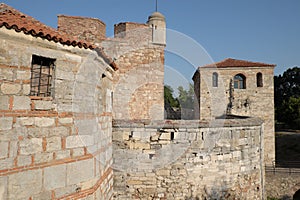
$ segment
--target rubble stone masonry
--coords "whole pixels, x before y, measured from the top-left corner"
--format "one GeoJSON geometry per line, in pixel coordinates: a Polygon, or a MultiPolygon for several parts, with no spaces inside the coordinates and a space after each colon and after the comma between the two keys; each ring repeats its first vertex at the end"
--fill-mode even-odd
{"type": "Polygon", "coordinates": [[[144,24],[137,24],[135,27],[133,23],[123,23],[115,26],[116,32],[115,38],[106,40],[101,43],[106,54],[113,58],[119,69],[115,73],[113,82],[114,86],[113,105],[113,119],[142,119],[163,120],[164,118],[164,45],[157,45],[152,43],[151,33],[151,29],[144,24]],[[120,29],[125,32],[120,32],[120,29]],[[123,36],[126,32],[126,37],[123,36]]]}
{"type": "Polygon", "coordinates": [[[0,32],[0,50],[1,54],[0,61],[0,199],[16,200],[33,199],[101,199],[106,200],[111,198],[113,181],[112,176],[112,139],[111,130],[112,124],[111,95],[112,75],[109,66],[91,50],[68,46],[23,34],[1,27],[0,32]],[[52,95],[48,97],[30,96],[31,60],[33,54],[49,58],[55,59],[54,79],[52,95]]]}
{"type": "Polygon", "coordinates": [[[275,152],[274,107],[274,93],[273,80],[274,72],[273,74],[274,67],[238,67],[216,68],[200,68],[198,73],[196,73],[194,78],[197,98],[200,106],[199,114],[201,119],[210,120],[225,114],[231,114],[243,116],[249,116],[258,117],[264,120],[264,144],[265,150],[264,159],[267,164],[271,164],[275,159],[275,152]],[[232,92],[230,88],[231,83],[230,82],[236,74],[243,74],[246,78],[246,89],[233,89],[232,92]],[[214,72],[218,73],[218,81],[219,79],[218,87],[212,87],[212,75],[214,72]],[[262,87],[257,87],[257,82],[256,77],[257,73],[262,73],[262,87]],[[231,107],[229,110],[228,108],[231,103],[231,107]]]}
{"type": "Polygon", "coordinates": [[[263,145],[262,140],[263,134],[262,121],[257,119],[247,118],[248,119],[218,120],[213,124],[223,125],[219,127],[211,127],[212,123],[196,121],[134,121],[118,120],[113,122],[114,195],[114,199],[211,199],[262,199],[264,195],[263,152],[263,145]]]}

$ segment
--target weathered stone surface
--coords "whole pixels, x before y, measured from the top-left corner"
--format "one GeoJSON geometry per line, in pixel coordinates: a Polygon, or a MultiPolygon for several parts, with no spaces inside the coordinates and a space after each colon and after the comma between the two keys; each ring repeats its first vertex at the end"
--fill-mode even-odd
{"type": "Polygon", "coordinates": [[[19,71],[18,69],[17,74],[17,79],[22,80],[29,80],[31,76],[31,74],[29,70],[27,71],[19,71]]]}
{"type": "Polygon", "coordinates": [[[43,117],[41,118],[35,117],[35,125],[38,127],[49,127],[54,125],[55,123],[55,119],[53,118],[49,118],[43,117]]]}
{"type": "Polygon", "coordinates": [[[0,117],[0,130],[8,130],[12,129],[13,119],[12,117],[0,117]]]}
{"type": "Polygon", "coordinates": [[[0,199],[4,199],[3,200],[7,199],[7,188],[8,184],[7,179],[9,178],[5,177],[0,177],[0,199]]]}
{"type": "Polygon", "coordinates": [[[63,187],[67,186],[66,185],[66,165],[60,165],[58,166],[54,166],[45,168],[44,171],[44,186],[46,190],[51,190],[63,187]]]}
{"type": "Polygon", "coordinates": [[[9,106],[9,97],[7,96],[1,96],[0,94],[0,110],[8,110],[9,106]]]}
{"type": "MultiPolygon", "coordinates": [[[[202,67],[195,73],[194,80],[194,87],[200,108],[196,108],[198,117],[198,119],[205,120],[210,120],[228,113],[233,115],[258,117],[264,120],[264,142],[266,151],[264,151],[264,156],[266,164],[272,164],[272,161],[275,160],[274,121],[274,85],[273,81],[274,71],[274,66],[263,66],[259,67],[255,66],[251,67],[237,66],[236,67],[226,68],[218,68],[217,70],[213,67],[210,68],[202,67]],[[234,78],[234,76],[242,73],[245,78],[245,89],[240,89],[234,88],[234,83],[230,83],[234,78]],[[213,73],[218,73],[218,87],[213,87],[212,82],[213,73]],[[261,72],[263,79],[263,86],[259,87],[257,84],[257,75],[261,72]]],[[[214,124],[222,127],[225,122],[220,124],[214,124]]],[[[233,118],[232,123],[237,122],[233,118]]]]}
{"type": "Polygon", "coordinates": [[[94,137],[90,135],[78,135],[74,136],[68,136],[66,139],[66,148],[76,148],[81,147],[90,146],[94,144],[94,137]]]}
{"type": "Polygon", "coordinates": [[[67,164],[67,185],[70,185],[86,181],[92,178],[94,173],[94,163],[93,159],[88,159],[90,160],[85,160],[67,164]]]}
{"type": "Polygon", "coordinates": [[[1,91],[2,93],[7,95],[18,94],[21,90],[21,85],[19,84],[7,83],[3,83],[1,86],[1,91]]]}
{"type": "Polygon", "coordinates": [[[137,131],[136,127],[132,125],[129,129],[127,123],[114,123],[118,137],[113,138],[114,149],[113,153],[114,163],[114,197],[117,199],[127,199],[138,198],[145,199],[159,196],[166,199],[227,199],[228,196],[238,199],[262,199],[262,192],[258,188],[262,188],[261,163],[262,158],[260,152],[256,149],[263,148],[259,140],[250,144],[249,141],[254,141],[255,136],[262,136],[261,129],[262,126],[260,120],[250,126],[247,120],[242,120],[232,128],[228,122],[227,127],[213,128],[203,126],[197,122],[190,123],[187,120],[184,125],[178,124],[174,121],[168,121],[170,127],[159,129],[158,134],[153,133],[153,126],[157,122],[151,122],[143,131],[150,134],[143,134],[140,129],[140,135],[148,135],[149,139],[145,139],[143,143],[135,137],[123,138],[121,132],[125,135],[129,132],[137,131]],[[233,131],[236,137],[230,137],[233,131]],[[236,145],[233,141],[241,142],[236,145]],[[254,130],[255,134],[251,134],[254,130]]]}
{"type": "Polygon", "coordinates": [[[7,158],[8,156],[8,154],[9,150],[8,152],[9,143],[7,142],[1,142],[0,140],[0,159],[7,158]]]}
{"type": "Polygon", "coordinates": [[[18,166],[26,166],[31,164],[32,162],[32,158],[29,154],[28,156],[24,155],[21,155],[17,157],[17,162],[18,166]]]}
{"type": "Polygon", "coordinates": [[[20,117],[22,118],[17,118],[17,122],[21,124],[23,126],[30,126],[34,124],[34,118],[32,117],[20,117]]]}
{"type": "Polygon", "coordinates": [[[47,138],[47,145],[46,150],[50,152],[50,151],[54,151],[62,149],[61,148],[61,137],[49,137],[51,138],[47,138]]]}
{"type": "Polygon", "coordinates": [[[13,106],[13,110],[30,110],[31,104],[30,98],[26,96],[14,96],[13,106]]]}
{"type": "Polygon", "coordinates": [[[42,152],[43,148],[42,147],[42,138],[34,138],[30,139],[25,139],[21,141],[20,142],[20,154],[23,155],[28,155],[40,152],[42,152]]]}
{"type": "Polygon", "coordinates": [[[73,123],[73,118],[59,118],[59,123],[64,124],[69,124],[73,123]]]}
{"type": "Polygon", "coordinates": [[[62,150],[64,151],[59,151],[55,152],[56,157],[56,161],[57,160],[68,158],[70,157],[70,150],[62,150]]]}
{"type": "Polygon", "coordinates": [[[52,108],[52,101],[48,101],[36,100],[38,101],[33,101],[34,103],[34,109],[39,110],[51,110],[52,108]]]}
{"type": "Polygon", "coordinates": [[[47,163],[53,160],[53,153],[38,153],[36,154],[34,159],[35,163],[39,164],[40,163],[47,163]]]}
{"type": "Polygon", "coordinates": [[[40,193],[43,184],[42,181],[42,171],[43,170],[40,169],[36,170],[31,170],[22,172],[15,174],[9,175],[8,182],[8,199],[27,199],[32,195],[40,193]]]}

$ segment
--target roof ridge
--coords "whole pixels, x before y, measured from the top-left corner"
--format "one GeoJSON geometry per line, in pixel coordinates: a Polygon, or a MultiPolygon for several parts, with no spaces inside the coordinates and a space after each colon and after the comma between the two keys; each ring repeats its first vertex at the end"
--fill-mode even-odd
{"type": "Polygon", "coordinates": [[[0,5],[0,28],[4,26],[9,29],[13,29],[16,31],[21,31],[27,34],[31,34],[32,36],[44,38],[50,41],[58,42],[62,44],[70,46],[70,45],[88,49],[94,49],[95,47],[94,45],[70,35],[64,34],[60,32],[56,29],[47,25],[32,17],[28,15],[23,13],[16,9],[6,4],[2,3],[0,5]]]}
{"type": "Polygon", "coordinates": [[[257,62],[245,60],[231,58],[227,58],[217,62],[213,63],[204,65],[205,66],[201,66],[202,69],[202,67],[207,68],[214,67],[218,68],[233,67],[274,67],[277,65],[273,64],[269,64],[261,62],[257,62]]]}

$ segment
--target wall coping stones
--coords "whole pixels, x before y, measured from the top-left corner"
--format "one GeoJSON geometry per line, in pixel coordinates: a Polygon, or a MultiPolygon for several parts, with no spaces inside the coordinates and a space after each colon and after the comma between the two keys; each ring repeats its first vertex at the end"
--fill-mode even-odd
{"type": "Polygon", "coordinates": [[[230,127],[253,126],[258,126],[262,125],[264,121],[260,118],[248,117],[231,116],[229,120],[228,118],[222,119],[216,119],[211,121],[195,120],[113,120],[113,127],[116,128],[120,127],[125,128],[159,128],[157,127],[164,128],[183,128],[181,127],[188,128],[209,128],[226,127],[230,127]]]}

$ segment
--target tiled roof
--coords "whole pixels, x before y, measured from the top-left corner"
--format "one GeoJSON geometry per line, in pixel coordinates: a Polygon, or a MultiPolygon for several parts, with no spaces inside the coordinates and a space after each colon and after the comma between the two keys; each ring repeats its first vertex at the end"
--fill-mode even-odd
{"type": "Polygon", "coordinates": [[[200,68],[212,68],[216,67],[218,68],[235,67],[273,67],[277,66],[273,64],[269,64],[258,62],[254,62],[242,60],[232,59],[233,58],[228,58],[222,61],[206,65],[205,65],[200,68]]]}
{"type": "Polygon", "coordinates": [[[81,48],[90,49],[95,50],[99,56],[101,56],[112,68],[116,70],[117,68],[116,64],[104,53],[103,49],[99,48],[94,45],[84,41],[79,41],[76,37],[72,36],[59,32],[55,29],[45,25],[32,17],[24,14],[17,10],[1,2],[0,7],[0,28],[4,26],[8,29],[13,29],[17,32],[24,32],[25,34],[29,34],[35,37],[39,37],[51,41],[58,42],[64,45],[73,46],[77,46],[81,48]]]}
{"type": "Polygon", "coordinates": [[[79,41],[74,37],[60,33],[55,29],[45,25],[32,17],[28,16],[13,8],[1,2],[0,7],[0,28],[4,26],[8,29],[13,29],[17,32],[24,32],[25,34],[29,34],[33,36],[42,38],[46,39],[50,41],[58,42],[65,45],[82,47],[88,49],[93,49],[96,47],[93,45],[83,41],[79,41]]]}

